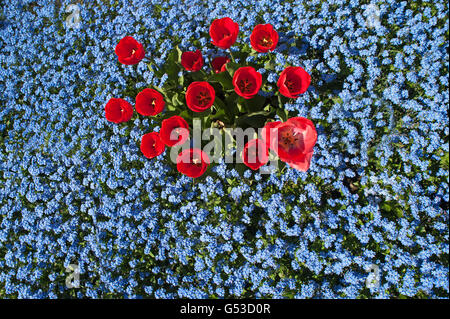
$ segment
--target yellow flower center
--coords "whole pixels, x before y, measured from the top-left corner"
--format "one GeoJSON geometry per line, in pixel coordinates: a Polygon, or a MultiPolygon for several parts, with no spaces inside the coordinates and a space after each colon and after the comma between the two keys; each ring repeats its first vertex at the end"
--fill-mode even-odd
{"type": "Polygon", "coordinates": [[[279,144],[287,151],[293,146],[298,143],[300,136],[300,135],[295,132],[287,131],[281,133],[280,142],[279,144]]]}
{"type": "Polygon", "coordinates": [[[273,44],[273,42],[271,38],[269,37],[263,37],[260,41],[260,45],[266,47],[271,47],[273,44]]]}

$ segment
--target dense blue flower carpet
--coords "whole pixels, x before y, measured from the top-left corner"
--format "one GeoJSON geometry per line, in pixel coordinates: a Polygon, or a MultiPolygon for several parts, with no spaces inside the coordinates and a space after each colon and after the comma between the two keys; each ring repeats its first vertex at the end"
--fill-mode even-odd
{"type": "MultiPolygon", "coordinates": [[[[82,297],[105,298],[239,298],[449,298],[449,139],[448,108],[449,34],[447,1],[399,1],[317,0],[301,1],[99,0],[95,1],[13,0],[0,2],[0,298],[65,298],[82,297]],[[212,20],[228,16],[239,25],[238,44],[230,48],[235,51],[248,41],[254,25],[270,23],[277,31],[280,39],[274,51],[251,57],[276,66],[274,71],[259,70],[267,80],[267,86],[276,89],[278,75],[288,65],[302,66],[311,76],[311,85],[305,93],[283,106],[291,115],[309,118],[317,129],[318,137],[309,169],[305,172],[287,166],[269,175],[251,170],[239,171],[224,162],[211,169],[213,173],[195,180],[179,173],[159,157],[148,159],[139,150],[142,135],[158,128],[152,118],[135,114],[127,123],[115,124],[105,119],[105,105],[110,98],[123,98],[133,104],[136,94],[150,85],[162,87],[168,76],[159,76],[143,61],[134,66],[118,63],[114,48],[123,37],[131,36],[144,45],[146,55],[161,66],[176,44],[183,51],[202,50],[206,63],[226,51],[213,46],[208,31],[212,20]],[[76,12],[80,19],[68,19],[76,12]]],[[[260,90],[262,96],[274,93],[260,90]]]]}

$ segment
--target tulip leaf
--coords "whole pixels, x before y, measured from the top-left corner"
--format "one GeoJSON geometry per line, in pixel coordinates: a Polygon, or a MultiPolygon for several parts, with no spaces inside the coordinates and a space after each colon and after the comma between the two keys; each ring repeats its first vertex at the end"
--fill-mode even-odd
{"type": "Polygon", "coordinates": [[[238,96],[234,91],[233,93],[226,97],[225,100],[225,112],[227,115],[230,121],[230,122],[234,122],[235,117],[237,116],[239,111],[238,108],[237,104],[238,96]]]}
{"type": "Polygon", "coordinates": [[[180,63],[181,63],[181,58],[182,52],[178,46],[176,46],[177,56],[178,54],[177,62],[180,63]]]}
{"type": "Polygon", "coordinates": [[[180,75],[178,79],[178,83],[180,86],[184,86],[184,76],[182,75],[181,76],[180,75]]]}
{"type": "Polygon", "coordinates": [[[270,115],[270,113],[263,111],[259,112],[256,112],[245,115],[242,116],[237,119],[237,124],[240,126],[244,127],[249,126],[255,128],[259,128],[263,127],[267,119],[270,115]]]}
{"type": "Polygon", "coordinates": [[[226,64],[226,68],[230,75],[233,76],[235,71],[240,67],[239,64],[238,64],[234,62],[231,61],[226,64]]]}
{"type": "Polygon", "coordinates": [[[220,107],[219,109],[218,107],[216,113],[211,116],[212,119],[217,120],[223,120],[226,116],[226,111],[225,107],[220,107]]]}
{"type": "Polygon", "coordinates": [[[190,114],[193,113],[188,110],[185,110],[180,113],[175,115],[177,115],[181,117],[186,120],[191,127],[192,125],[192,123],[189,123],[192,119],[192,115],[190,114]]]}
{"type": "Polygon", "coordinates": [[[201,72],[197,71],[193,72],[190,72],[191,78],[195,81],[206,81],[206,80],[201,72]]]}
{"type": "Polygon", "coordinates": [[[274,61],[270,59],[270,61],[269,59],[266,63],[265,61],[264,68],[267,70],[274,70],[276,65],[275,66],[275,62],[274,61]]]}
{"type": "Polygon", "coordinates": [[[180,105],[178,97],[178,95],[179,94],[175,93],[172,98],[172,104],[175,106],[180,105]]]}
{"type": "Polygon", "coordinates": [[[215,107],[216,105],[217,112],[214,116],[214,118],[222,121],[223,122],[231,123],[234,122],[234,119],[236,115],[236,109],[233,104],[226,100],[226,103],[221,100],[220,98],[216,97],[214,103],[215,107]]]}
{"type": "Polygon", "coordinates": [[[182,94],[176,94],[176,99],[179,105],[184,105],[184,102],[185,100],[182,94]]]}
{"type": "Polygon", "coordinates": [[[224,90],[231,90],[234,88],[232,83],[232,79],[229,73],[227,72],[221,72],[210,76],[208,80],[212,82],[219,82],[222,86],[224,90]]]}
{"type": "Polygon", "coordinates": [[[176,111],[176,107],[171,103],[167,103],[166,106],[168,111],[171,112],[172,112],[176,111]]]}
{"type": "Polygon", "coordinates": [[[262,96],[258,95],[255,95],[253,98],[246,101],[247,107],[250,113],[251,112],[256,112],[261,111],[266,101],[266,98],[262,96]]]}
{"type": "Polygon", "coordinates": [[[217,107],[217,109],[224,109],[224,110],[226,109],[226,105],[225,104],[220,98],[216,96],[214,100],[214,105],[218,106],[217,107]]]}
{"type": "Polygon", "coordinates": [[[280,117],[283,122],[287,121],[287,120],[289,116],[289,112],[287,110],[278,108],[276,111],[276,114],[280,117]]]}
{"type": "Polygon", "coordinates": [[[284,107],[284,103],[285,105],[288,101],[288,98],[282,95],[283,94],[278,94],[278,103],[280,104],[277,106],[281,108],[284,107]]]}
{"type": "Polygon", "coordinates": [[[169,52],[168,57],[164,66],[164,70],[165,70],[168,76],[168,79],[175,82],[176,83],[178,83],[178,74],[180,70],[178,63],[179,54],[177,48],[174,48],[169,52]]]}
{"type": "Polygon", "coordinates": [[[156,65],[152,63],[148,63],[147,65],[149,70],[150,71],[156,75],[156,76],[160,78],[164,75],[164,71],[163,73],[156,65]]]}
{"type": "Polygon", "coordinates": [[[238,110],[240,113],[244,113],[246,112],[245,107],[245,101],[239,100],[237,102],[236,100],[236,105],[238,110]]]}

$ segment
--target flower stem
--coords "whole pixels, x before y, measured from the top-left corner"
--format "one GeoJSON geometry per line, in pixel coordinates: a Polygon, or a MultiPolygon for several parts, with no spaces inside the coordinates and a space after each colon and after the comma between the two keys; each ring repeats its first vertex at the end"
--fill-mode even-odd
{"type": "Polygon", "coordinates": [[[140,75],[138,71],[138,65],[136,65],[138,64],[134,65],[134,70],[136,75],[137,83],[139,81],[139,77],[140,75]]]}
{"type": "Polygon", "coordinates": [[[199,71],[201,72],[203,76],[205,76],[206,79],[208,79],[208,76],[206,72],[202,69],[199,71]]]}
{"type": "Polygon", "coordinates": [[[235,62],[235,59],[232,52],[231,47],[230,50],[230,55],[233,62],[235,62]]]}
{"type": "Polygon", "coordinates": [[[159,71],[159,68],[157,64],[153,58],[149,57],[145,57],[144,60],[147,60],[149,63],[150,61],[150,63],[152,67],[153,68],[157,71],[159,71]]]}

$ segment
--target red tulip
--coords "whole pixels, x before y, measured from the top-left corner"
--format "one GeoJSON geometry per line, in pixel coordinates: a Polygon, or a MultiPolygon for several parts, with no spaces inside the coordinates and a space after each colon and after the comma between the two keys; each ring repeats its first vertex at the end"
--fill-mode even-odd
{"type": "Polygon", "coordinates": [[[199,71],[203,65],[204,61],[200,50],[196,50],[195,52],[191,51],[183,52],[181,56],[181,63],[184,68],[188,71],[199,71]]]}
{"type": "Polygon", "coordinates": [[[145,157],[149,158],[153,158],[163,153],[165,149],[165,145],[164,144],[161,140],[159,134],[156,132],[152,132],[146,134],[142,136],[140,148],[145,157]]]}
{"type": "Polygon", "coordinates": [[[111,98],[107,103],[105,107],[105,116],[108,121],[116,123],[126,122],[130,120],[133,114],[133,108],[130,103],[122,99],[118,98],[111,98]]]}
{"type": "Polygon", "coordinates": [[[215,89],[207,82],[203,81],[201,82],[193,82],[188,86],[185,97],[187,105],[192,111],[197,112],[202,112],[208,109],[213,105],[215,98],[215,89]]]}
{"type": "Polygon", "coordinates": [[[210,162],[208,155],[200,149],[194,149],[190,148],[192,149],[187,149],[181,152],[178,156],[176,160],[177,164],[177,170],[181,173],[189,177],[196,178],[202,175],[206,170],[210,162]]]}
{"type": "Polygon", "coordinates": [[[213,59],[211,63],[215,73],[220,73],[226,71],[226,64],[231,61],[230,60],[228,57],[224,56],[220,56],[213,59]]]}
{"type": "Polygon", "coordinates": [[[289,98],[296,98],[307,90],[311,82],[311,77],[303,68],[299,67],[288,67],[284,70],[283,70],[277,82],[277,85],[281,94],[289,98]]]}
{"type": "Polygon", "coordinates": [[[257,139],[253,139],[245,145],[242,153],[242,157],[245,165],[252,169],[252,170],[256,170],[267,163],[269,159],[269,155],[267,147],[263,140],[257,139]]]}
{"type": "Polygon", "coordinates": [[[287,162],[288,165],[293,168],[301,171],[305,172],[309,169],[310,165],[310,163],[313,153],[313,151],[312,151],[309,153],[304,154],[301,158],[296,161],[287,162]]]}
{"type": "Polygon", "coordinates": [[[274,30],[272,24],[259,24],[254,28],[250,37],[250,41],[253,48],[254,49],[259,52],[264,53],[269,51],[273,51],[276,47],[279,39],[278,33],[274,30]]]}
{"type": "Polygon", "coordinates": [[[272,148],[269,142],[271,139],[270,140],[271,135],[273,138],[275,135],[275,128],[283,122],[277,121],[274,122],[270,122],[265,125],[261,132],[262,138],[265,142],[269,148],[273,149],[272,148]]]}
{"type": "Polygon", "coordinates": [[[287,163],[293,168],[305,171],[309,168],[310,162],[313,152],[313,148],[317,140],[317,132],[313,123],[308,119],[301,117],[289,118],[285,123],[277,122],[267,123],[262,132],[262,136],[267,146],[274,150],[281,160],[287,163]]]}
{"type": "Polygon", "coordinates": [[[239,31],[239,25],[230,18],[226,17],[221,19],[215,19],[210,26],[209,33],[212,39],[212,44],[218,47],[223,49],[227,49],[231,47],[236,41],[239,31]]]}
{"type": "Polygon", "coordinates": [[[258,72],[252,67],[248,66],[249,67],[242,67],[237,70],[236,71],[233,76],[233,82],[234,88],[236,93],[246,99],[250,99],[257,94],[262,84],[262,75],[258,72]]]}
{"type": "Polygon", "coordinates": [[[153,116],[158,114],[162,112],[164,108],[165,104],[164,98],[163,98],[162,94],[155,90],[150,88],[146,88],[136,96],[136,111],[140,114],[146,116],[153,116]]]}
{"type": "Polygon", "coordinates": [[[160,132],[160,138],[166,145],[171,147],[179,144],[183,144],[187,140],[189,136],[189,128],[188,123],[181,117],[176,115],[162,121],[160,132]]]}
{"type": "Polygon", "coordinates": [[[115,52],[118,57],[119,62],[126,65],[133,65],[138,63],[144,58],[145,54],[144,48],[143,48],[142,44],[137,41],[131,36],[127,36],[122,39],[119,42],[116,46],[115,52]]]}

